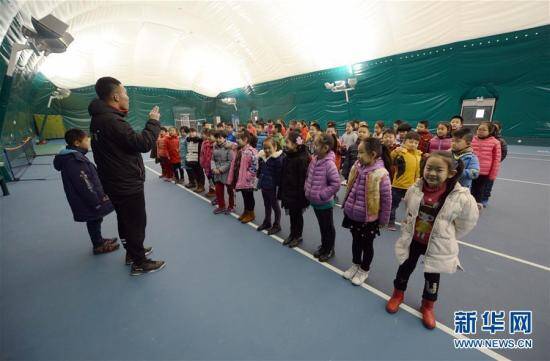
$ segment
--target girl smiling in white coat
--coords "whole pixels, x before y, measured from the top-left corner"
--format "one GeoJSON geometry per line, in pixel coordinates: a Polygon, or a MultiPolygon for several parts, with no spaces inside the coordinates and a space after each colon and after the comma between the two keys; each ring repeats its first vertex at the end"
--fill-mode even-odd
{"type": "Polygon", "coordinates": [[[453,273],[461,267],[458,257],[459,250],[457,238],[461,238],[471,231],[477,222],[479,214],[476,202],[468,188],[462,187],[458,181],[463,169],[463,162],[455,160],[450,152],[439,151],[433,153],[423,162],[421,179],[408,189],[405,196],[406,217],[401,226],[402,233],[395,246],[396,255],[400,265],[394,283],[394,291],[386,306],[387,312],[394,313],[398,311],[399,305],[403,302],[408,280],[415,268],[420,255],[424,255],[424,272],[425,282],[421,309],[423,325],[432,330],[436,324],[433,308],[438,295],[440,273],[453,273]]]}

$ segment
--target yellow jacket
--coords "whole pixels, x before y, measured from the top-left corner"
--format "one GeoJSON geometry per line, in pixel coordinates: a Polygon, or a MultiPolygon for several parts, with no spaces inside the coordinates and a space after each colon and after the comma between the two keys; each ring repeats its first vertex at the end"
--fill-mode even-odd
{"type": "Polygon", "coordinates": [[[415,183],[418,178],[420,178],[420,170],[421,150],[409,151],[403,148],[396,148],[391,154],[391,158],[394,169],[394,174],[392,184],[393,187],[403,189],[407,189],[415,183]]]}

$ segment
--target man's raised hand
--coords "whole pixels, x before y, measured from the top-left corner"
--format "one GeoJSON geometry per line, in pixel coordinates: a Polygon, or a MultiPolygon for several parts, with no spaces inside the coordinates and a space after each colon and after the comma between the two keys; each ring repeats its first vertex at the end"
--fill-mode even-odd
{"type": "Polygon", "coordinates": [[[149,114],[149,118],[152,119],[159,121],[160,119],[160,113],[159,108],[158,106],[154,106],[152,110],[151,110],[149,114]]]}

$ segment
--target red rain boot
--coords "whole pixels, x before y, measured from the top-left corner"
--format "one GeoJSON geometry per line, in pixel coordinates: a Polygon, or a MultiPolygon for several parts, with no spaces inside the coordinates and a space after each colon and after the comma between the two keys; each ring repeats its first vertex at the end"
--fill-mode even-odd
{"type": "Polygon", "coordinates": [[[434,311],[434,305],[435,301],[431,301],[424,299],[422,299],[422,305],[420,309],[420,311],[422,314],[422,321],[424,326],[428,329],[434,329],[436,326],[436,321],[434,311]]]}
{"type": "Polygon", "coordinates": [[[386,304],[386,311],[389,313],[393,314],[397,312],[398,312],[400,304],[404,301],[404,291],[400,290],[394,288],[393,294],[386,304]]]}

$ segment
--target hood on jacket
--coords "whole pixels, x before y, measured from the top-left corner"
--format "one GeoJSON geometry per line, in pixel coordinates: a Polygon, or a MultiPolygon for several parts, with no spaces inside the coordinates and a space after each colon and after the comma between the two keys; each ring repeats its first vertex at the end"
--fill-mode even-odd
{"type": "Polygon", "coordinates": [[[457,152],[453,152],[456,156],[460,158],[468,154],[470,154],[474,153],[473,150],[474,149],[470,146],[467,147],[462,150],[463,151],[457,152]]]}
{"type": "Polygon", "coordinates": [[[96,116],[102,114],[109,113],[113,113],[118,115],[122,117],[126,116],[127,112],[121,111],[114,108],[108,105],[103,101],[97,98],[96,98],[89,104],[88,109],[90,116],[96,116]]]}
{"type": "Polygon", "coordinates": [[[265,161],[270,158],[278,158],[283,153],[282,150],[277,151],[268,157],[266,157],[264,150],[262,150],[258,152],[258,157],[265,161]]]}
{"type": "Polygon", "coordinates": [[[361,163],[358,159],[356,162],[357,168],[363,170],[363,169],[368,172],[369,172],[376,169],[383,168],[384,168],[384,162],[379,158],[371,165],[366,166],[361,164],[361,163]]]}
{"type": "Polygon", "coordinates": [[[327,161],[331,161],[335,162],[336,158],[335,152],[331,150],[324,158],[320,159],[317,158],[317,156],[315,156],[315,160],[316,160],[318,164],[323,163],[327,161]]]}
{"type": "Polygon", "coordinates": [[[286,158],[291,158],[305,155],[308,156],[306,146],[304,145],[298,145],[297,150],[293,152],[289,152],[289,151],[285,149],[284,152],[286,158]]]}
{"type": "Polygon", "coordinates": [[[81,161],[85,161],[83,158],[86,156],[80,151],[76,149],[69,148],[65,148],[60,151],[55,157],[53,163],[55,170],[62,171],[68,161],[72,159],[76,159],[81,161]]]}

